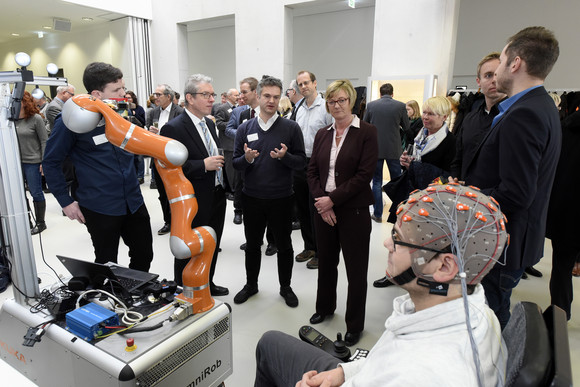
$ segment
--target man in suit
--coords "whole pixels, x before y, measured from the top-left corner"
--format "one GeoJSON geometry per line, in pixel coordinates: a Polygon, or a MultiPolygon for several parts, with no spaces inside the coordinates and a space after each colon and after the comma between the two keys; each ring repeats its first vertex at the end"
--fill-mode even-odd
{"type": "Polygon", "coordinates": [[[506,94],[509,98],[499,104],[499,113],[493,120],[491,128],[476,151],[473,161],[466,167],[465,183],[482,188],[483,192],[494,197],[499,203],[508,220],[507,229],[511,240],[504,262],[498,263],[482,281],[489,306],[493,309],[504,328],[510,318],[510,298],[512,290],[518,283],[526,267],[532,266],[542,259],[548,204],[561,144],[561,132],[558,112],[553,101],[543,86],[544,80],[551,70],[559,55],[559,45],[553,33],[543,27],[528,27],[511,37],[500,55],[500,63],[495,72],[498,91],[506,94]]]}
{"type": "MultiPolygon", "coordinates": [[[[236,107],[239,94],[238,90],[232,87],[226,94],[226,102],[217,108],[214,116],[216,126],[219,132],[219,136],[224,152],[226,173],[228,178],[228,185],[233,188],[235,185],[235,175],[232,162],[234,139],[226,135],[225,130],[230,118],[232,111],[236,107]]],[[[228,192],[226,196],[231,200],[233,200],[233,192],[228,192]]]]}
{"type": "MultiPolygon", "coordinates": [[[[162,131],[163,135],[177,140],[187,147],[188,153],[188,159],[182,167],[185,175],[192,184],[198,204],[198,211],[192,222],[192,228],[203,226],[211,226],[217,234],[216,246],[210,270],[210,291],[213,296],[223,296],[229,293],[227,288],[216,285],[213,281],[220,242],[223,230],[226,206],[223,171],[224,157],[218,154],[218,149],[221,145],[213,121],[204,117],[211,113],[211,109],[216,95],[213,88],[211,78],[201,74],[196,74],[189,77],[184,89],[185,109],[178,117],[173,119],[164,126],[162,131]]],[[[174,267],[175,280],[180,286],[182,283],[182,272],[189,260],[183,260],[175,258],[174,267]]]]}
{"type": "Polygon", "coordinates": [[[61,113],[64,104],[67,100],[75,95],[75,87],[70,84],[65,86],[61,86],[57,87],[57,94],[55,98],[50,102],[46,108],[45,116],[48,121],[50,130],[48,131],[51,132],[54,127],[57,115],[61,113]]]}
{"type": "MultiPolygon", "coordinates": [[[[183,108],[173,103],[175,96],[174,90],[168,84],[162,84],[157,86],[153,94],[156,99],[156,105],[147,118],[146,129],[154,133],[159,134],[162,127],[170,120],[178,116],[183,112],[183,108]]],[[[150,188],[158,190],[161,207],[163,214],[164,224],[162,228],[158,230],[158,235],[164,235],[170,233],[171,218],[170,207],[163,183],[152,160],[151,164],[152,178],[150,188]]]]}
{"type": "Polygon", "coordinates": [[[259,83],[258,90],[260,110],[257,116],[242,123],[237,130],[234,152],[234,167],[245,174],[245,183],[243,188],[244,228],[247,244],[245,253],[246,283],[242,290],[234,296],[234,302],[239,305],[258,292],[258,279],[261,262],[261,246],[266,225],[271,229],[278,248],[277,258],[280,293],[289,307],[298,307],[298,300],[291,287],[293,260],[293,251],[291,237],[291,218],[293,198],[292,176],[294,171],[304,169],[305,161],[304,144],[299,126],[294,122],[278,116],[277,110],[282,91],[282,84],[279,79],[266,76],[259,83]]]}
{"type": "Polygon", "coordinates": [[[401,127],[405,133],[409,128],[409,120],[407,114],[405,103],[400,102],[393,99],[393,86],[389,83],[385,83],[380,88],[380,99],[371,102],[367,105],[363,120],[376,126],[378,130],[378,147],[379,151],[377,164],[373,178],[372,187],[375,202],[374,205],[374,210],[371,218],[378,223],[382,223],[383,205],[382,189],[383,181],[383,167],[385,161],[389,170],[391,180],[401,175],[401,166],[399,162],[399,158],[402,152],[401,145],[401,137],[400,135],[401,127]]]}
{"type": "MultiPolygon", "coordinates": [[[[258,80],[253,77],[247,77],[240,82],[240,95],[242,102],[240,107],[233,109],[228,123],[226,127],[225,134],[232,139],[235,139],[237,128],[243,122],[240,117],[243,111],[250,109],[250,116],[244,118],[247,119],[251,117],[253,118],[256,113],[255,109],[258,107],[258,100],[256,91],[258,84],[258,80]]],[[[236,183],[234,187],[232,187],[234,191],[234,217],[233,222],[236,224],[242,224],[243,218],[243,212],[241,200],[242,196],[243,177],[238,170],[234,178],[236,183]]]]}

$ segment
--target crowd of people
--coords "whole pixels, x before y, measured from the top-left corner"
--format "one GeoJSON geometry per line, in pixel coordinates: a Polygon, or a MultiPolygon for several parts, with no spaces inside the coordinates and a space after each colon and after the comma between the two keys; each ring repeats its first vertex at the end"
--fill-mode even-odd
{"type": "MultiPolygon", "coordinates": [[[[448,98],[438,96],[427,99],[421,109],[416,101],[396,102],[392,84],[380,86],[380,99],[368,103],[365,111],[354,115],[357,91],[346,78],[333,82],[320,94],[314,73],[300,70],[287,90],[276,77],[244,78],[238,87],[222,93],[219,104],[210,77],[199,73],[188,78],[181,97],[167,84],[159,84],[147,102],[146,112],[134,93],[125,89],[121,70],[99,61],[86,67],[82,81],[88,93],[97,99],[126,98],[137,124],[153,133],[176,139],[190,152],[182,171],[194,187],[199,209],[191,227],[210,225],[216,232],[217,242],[208,285],[213,296],[227,296],[229,288],[214,283],[228,198],[233,200],[236,224],[243,224],[246,284],[234,296],[234,303],[242,304],[259,291],[258,282],[265,233],[270,255],[277,254],[279,293],[287,305],[294,308],[300,303],[291,286],[294,261],[318,270],[315,310],[309,323],[320,324],[336,310],[339,255],[342,251],[348,282],[345,343],[353,347],[364,331],[371,222],[383,222],[383,190],[393,199],[388,221],[393,223],[393,235],[384,242],[389,254],[386,276],[374,282],[374,287],[400,286],[410,293],[394,300],[394,313],[386,322],[386,331],[366,360],[343,364],[278,332],[267,332],[258,345],[256,385],[294,385],[307,386],[431,384],[442,377],[440,384],[502,384],[507,354],[499,333],[509,320],[511,292],[525,272],[542,258],[547,217],[563,200],[550,202],[554,177],[566,182],[566,160],[560,159],[562,132],[557,108],[542,84],[559,56],[558,40],[544,27],[528,27],[509,38],[501,53],[487,54],[477,66],[477,80],[484,98],[462,117],[448,98]],[[291,239],[293,218],[299,220],[304,247],[296,256],[291,239]],[[433,346],[450,361],[448,370],[429,356],[433,346]],[[391,181],[383,188],[383,164],[387,165],[391,181]],[[405,334],[423,340],[403,340],[398,337],[405,334]]],[[[132,268],[147,271],[153,258],[151,223],[139,186],[143,181],[143,157],[136,157],[108,143],[102,125],[85,134],[72,133],[57,115],[49,135],[36,107],[25,101],[20,126],[22,163],[37,215],[33,233],[45,230],[41,171],[65,215],[86,225],[92,240],[97,262],[116,261],[120,238],[129,248],[132,268]],[[62,164],[70,159],[75,168],[75,189],[71,191],[62,164]]],[[[550,229],[555,251],[551,300],[570,315],[572,270],[579,251],[570,238],[564,238],[561,223],[554,221],[550,229]]],[[[171,231],[171,212],[162,181],[152,161],[152,188],[157,189],[164,221],[159,236],[171,231]]],[[[175,280],[179,285],[187,260],[174,258],[175,280]]],[[[565,123],[564,138],[574,138],[578,120],[565,123]]]]}

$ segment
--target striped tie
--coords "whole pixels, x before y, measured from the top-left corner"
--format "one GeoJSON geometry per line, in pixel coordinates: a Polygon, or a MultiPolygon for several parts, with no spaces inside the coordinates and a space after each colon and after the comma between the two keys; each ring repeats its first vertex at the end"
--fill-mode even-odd
{"type": "MultiPolygon", "coordinates": [[[[205,141],[208,153],[210,156],[214,156],[218,155],[218,153],[217,149],[211,139],[211,135],[207,126],[204,119],[203,118],[200,122],[200,126],[201,126],[205,137],[205,141]]],[[[222,169],[221,171],[221,168],[216,171],[218,181],[223,187],[222,169]]]]}

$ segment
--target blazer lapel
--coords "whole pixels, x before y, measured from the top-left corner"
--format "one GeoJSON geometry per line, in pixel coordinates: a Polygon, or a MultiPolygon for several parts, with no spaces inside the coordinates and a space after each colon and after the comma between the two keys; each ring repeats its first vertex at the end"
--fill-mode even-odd
{"type": "Polygon", "coordinates": [[[209,156],[204,140],[201,138],[199,133],[196,127],[191,119],[187,113],[183,111],[182,115],[182,119],[188,135],[190,137],[200,153],[205,157],[209,156]]]}

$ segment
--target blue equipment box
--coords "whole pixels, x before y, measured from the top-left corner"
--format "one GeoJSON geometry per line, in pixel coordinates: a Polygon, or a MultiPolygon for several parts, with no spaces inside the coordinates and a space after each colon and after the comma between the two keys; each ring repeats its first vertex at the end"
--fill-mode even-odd
{"type": "Polygon", "coordinates": [[[89,342],[111,330],[104,328],[105,325],[110,326],[115,326],[119,325],[118,315],[114,312],[94,303],[90,303],[66,314],[66,329],[72,333],[89,342]]]}

